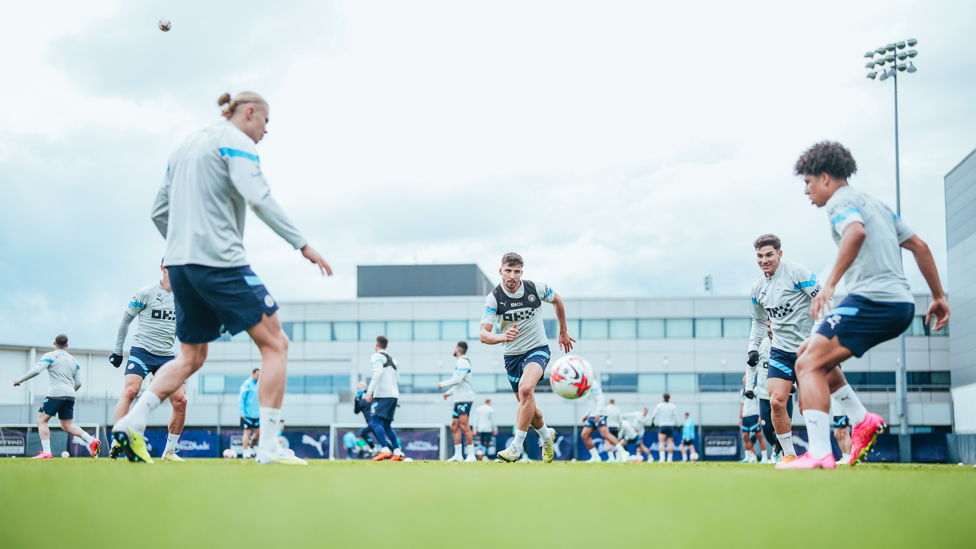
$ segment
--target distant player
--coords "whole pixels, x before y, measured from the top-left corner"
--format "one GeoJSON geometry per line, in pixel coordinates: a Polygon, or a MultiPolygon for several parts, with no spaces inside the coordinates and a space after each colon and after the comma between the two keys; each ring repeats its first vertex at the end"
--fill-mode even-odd
{"type": "Polygon", "coordinates": [[[474,397],[474,393],[471,384],[471,362],[465,355],[469,345],[464,341],[459,341],[454,351],[454,355],[457,360],[455,370],[451,379],[438,383],[439,391],[445,387],[452,387],[442,396],[445,400],[453,395],[454,399],[454,406],[451,427],[454,443],[455,454],[447,460],[451,462],[458,461],[475,462],[473,435],[469,426],[469,418],[474,397]],[[467,441],[466,458],[462,455],[461,437],[462,433],[467,441]]]}
{"type": "Polygon", "coordinates": [[[622,412],[620,408],[615,405],[615,399],[609,399],[605,411],[607,426],[610,433],[612,436],[619,438],[620,418],[622,412]]]}
{"type": "Polygon", "coordinates": [[[376,338],[375,352],[371,357],[372,376],[365,394],[365,401],[371,404],[370,413],[370,425],[377,438],[377,444],[381,446],[379,453],[374,457],[372,461],[382,461],[388,459],[392,461],[403,461],[404,455],[400,446],[400,442],[392,427],[399,394],[398,381],[399,383],[398,362],[386,351],[389,341],[387,337],[381,335],[376,338]]]}
{"type": "Polygon", "coordinates": [[[489,453],[489,448],[495,447],[495,438],[498,434],[497,427],[495,420],[495,412],[491,404],[491,399],[486,399],[483,405],[479,406],[475,411],[474,418],[473,434],[479,437],[480,444],[484,449],[485,454],[489,453]]]}
{"type": "MultiPolygon", "coordinates": [[[[756,365],[746,365],[746,391],[752,391],[759,400],[760,418],[760,425],[763,437],[767,445],[767,452],[764,458],[764,463],[771,463],[784,453],[771,419],[772,415],[769,395],[767,387],[769,355],[772,341],[771,321],[767,318],[767,336],[763,339],[758,351],[759,359],[756,365]]],[[[792,423],[793,405],[793,398],[791,393],[786,401],[786,410],[789,419],[792,423]]]]}
{"type": "Polygon", "coordinates": [[[550,464],[554,457],[555,430],[546,426],[542,412],[537,408],[534,389],[543,376],[551,355],[540,311],[542,302],[552,303],[559,325],[558,343],[561,350],[569,353],[575,340],[569,337],[564,305],[560,296],[545,284],[522,279],[524,262],[519,254],[509,253],[503,256],[499,273],[503,281],[486,297],[485,308],[481,319],[480,342],[491,345],[502,344],[508,378],[519,403],[515,435],[511,446],[497,453],[497,460],[505,462],[516,462],[522,453],[529,426],[536,428],[543,445],[543,461],[550,464]],[[492,333],[496,319],[500,326],[500,334],[492,333]]]}
{"type": "Polygon", "coordinates": [[[650,421],[648,414],[648,410],[645,406],[642,411],[638,411],[620,414],[621,423],[619,440],[620,439],[622,445],[635,444],[637,455],[646,454],[646,458],[649,462],[651,459],[650,449],[643,443],[643,438],[646,428],[650,421]]]}
{"type": "Polygon", "coordinates": [[[850,422],[841,405],[836,398],[831,397],[830,411],[832,418],[833,431],[842,455],[841,460],[837,463],[845,466],[849,464],[851,449],[850,422]]]}
{"type": "Polygon", "coordinates": [[[812,300],[822,292],[823,287],[814,274],[804,266],[788,261],[782,261],[781,240],[774,234],[765,234],[756,239],[754,245],[758,264],[763,274],[752,287],[752,329],[748,348],[747,363],[751,367],[758,364],[759,356],[758,349],[767,334],[767,319],[771,320],[773,338],[770,353],[767,386],[771,408],[771,419],[778,440],[785,453],[783,463],[797,458],[793,444],[791,423],[787,406],[793,385],[796,381],[795,362],[798,350],[805,339],[810,336],[815,326],[810,314],[812,300]]]}
{"type": "MultiPolygon", "coordinates": [[[[116,369],[123,364],[123,348],[131,322],[138,317],[139,324],[124,372],[124,387],[114,413],[114,422],[118,422],[126,414],[139,392],[145,378],[150,374],[155,375],[158,369],[175,358],[176,320],[174,299],[169,279],[169,270],[161,264],[162,280],[137,290],[123,315],[113,353],[108,360],[116,369]]],[[[181,385],[169,397],[172,408],[168,429],[167,441],[161,457],[165,461],[185,461],[177,455],[177,444],[185,423],[187,402],[185,385],[181,385]]],[[[123,449],[114,439],[108,455],[113,459],[120,457],[123,449]]]]}
{"type": "Polygon", "coordinates": [[[600,462],[602,459],[592,439],[592,433],[597,430],[603,439],[608,461],[616,461],[615,450],[620,456],[622,462],[628,454],[616,437],[610,433],[607,423],[606,406],[599,375],[594,373],[591,387],[586,396],[588,403],[588,414],[583,419],[583,429],[580,436],[591,457],[590,462],[600,462]]]}
{"type": "Polygon", "coordinates": [[[679,448],[682,454],[682,461],[688,461],[689,448],[694,461],[697,461],[697,454],[695,446],[695,438],[696,438],[694,421],[690,418],[690,413],[685,412],[684,416],[685,418],[681,435],[681,441],[679,448]]]}
{"type": "Polygon", "coordinates": [[[379,448],[375,442],[377,438],[371,427],[371,416],[370,412],[371,404],[365,401],[365,394],[368,387],[364,381],[357,382],[357,392],[354,404],[354,414],[361,413],[367,425],[359,431],[359,438],[367,444],[369,453],[374,455],[379,452],[379,448]]]}
{"type": "MultiPolygon", "coordinates": [[[[253,448],[253,441],[259,440],[261,428],[260,424],[259,390],[260,368],[254,368],[250,377],[242,383],[239,392],[239,405],[240,425],[243,430],[242,436],[243,458],[248,459],[256,457],[256,452],[253,448]]],[[[277,425],[274,432],[277,433],[277,425]]]]}
{"type": "Polygon", "coordinates": [[[673,457],[674,445],[674,428],[678,421],[676,406],[670,402],[670,397],[669,393],[663,393],[663,401],[656,406],[651,416],[649,423],[658,425],[659,429],[658,436],[658,442],[659,462],[665,463],[665,446],[666,448],[667,462],[671,462],[673,457]]]}
{"type": "Polygon", "coordinates": [[[832,235],[839,248],[837,259],[821,293],[815,297],[810,313],[812,317],[825,310],[826,319],[800,350],[796,366],[803,415],[807,426],[809,441],[808,452],[792,463],[779,463],[776,468],[790,469],[835,468],[830,441],[830,396],[837,398],[853,426],[850,465],[855,465],[871,448],[885,425],[881,417],[866,410],[837,365],[852,356],[860,357],[870,348],[900,335],[910,326],[914,313],[914,300],[903,272],[901,247],[910,250],[931,291],[932,300],[925,319],[927,325],[935,318],[933,330],[942,329],[949,321],[950,312],[933,257],[928,247],[903,220],[878,200],[849,186],[847,179],[856,172],[856,164],[850,152],[838,143],[821,142],[808,149],[797,162],[795,172],[805,178],[805,192],[817,207],[825,207],[832,229],[832,235]],[[843,278],[849,295],[834,308],[829,304],[836,285],[843,278]]]}
{"type": "Polygon", "coordinates": [[[743,388],[740,393],[740,414],[738,422],[743,442],[744,456],[742,463],[758,463],[754,445],[758,438],[763,453],[766,449],[765,441],[762,437],[759,414],[759,401],[752,390],[746,390],[747,382],[747,376],[743,375],[743,388]]]}
{"type": "Polygon", "coordinates": [[[49,421],[53,416],[58,415],[63,431],[80,438],[88,445],[92,457],[97,458],[100,445],[100,441],[72,424],[75,398],[75,394],[82,384],[79,364],[75,358],[67,352],[68,340],[67,335],[59,334],[54,341],[55,350],[44,354],[35,366],[12,384],[16,387],[47,369],[49,376],[49,391],[39,410],[37,422],[38,432],[43,449],[35,458],[47,459],[53,457],[50,441],[49,421]]]}
{"type": "Polygon", "coordinates": [[[274,463],[308,465],[281,448],[276,435],[286,383],[288,341],[277,314],[278,306],[258,276],[250,269],[243,245],[246,206],[324,273],[332,274],[329,266],[294,226],[272,195],[262,171],[255,145],[263,138],[269,118],[268,102],[253,92],[244,92],[231,99],[228,93],[218,98],[226,120],[189,135],[171,155],[164,179],[154,203],[152,219],[166,240],[165,258],[174,295],[180,354],[157,372],[150,387],[113,428],[113,437],[121,444],[129,460],[151,462],[143,434],[151,411],[180,388],[188,377],[203,366],[209,344],[221,334],[221,324],[233,335],[246,330],[261,353],[263,378],[259,391],[261,436],[256,460],[262,464],[274,463]]]}

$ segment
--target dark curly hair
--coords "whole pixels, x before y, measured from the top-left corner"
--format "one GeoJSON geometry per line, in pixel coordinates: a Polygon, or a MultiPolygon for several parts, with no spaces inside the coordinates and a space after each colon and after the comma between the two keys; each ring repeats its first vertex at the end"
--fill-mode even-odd
{"type": "Polygon", "coordinates": [[[824,141],[814,145],[802,154],[795,166],[795,174],[800,175],[819,175],[825,173],[836,179],[847,179],[857,171],[857,165],[849,150],[839,143],[835,142],[824,141]]]}
{"type": "Polygon", "coordinates": [[[756,239],[754,246],[756,250],[758,250],[766,246],[773,246],[775,250],[781,250],[781,242],[780,238],[773,234],[764,234],[756,239]]]}

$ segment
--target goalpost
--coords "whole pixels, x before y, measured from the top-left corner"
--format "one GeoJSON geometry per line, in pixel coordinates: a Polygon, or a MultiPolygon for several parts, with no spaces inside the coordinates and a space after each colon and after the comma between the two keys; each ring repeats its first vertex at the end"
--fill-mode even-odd
{"type": "MultiPolygon", "coordinates": [[[[446,436],[447,430],[447,426],[443,424],[400,424],[398,423],[393,426],[395,430],[437,430],[439,435],[438,460],[442,461],[446,458],[448,446],[446,436]]],[[[361,421],[360,423],[339,423],[330,425],[329,444],[329,456],[338,458],[338,432],[340,429],[357,432],[365,426],[361,421]]],[[[453,438],[451,444],[453,447],[453,438]]]]}
{"type": "MultiPolygon", "coordinates": [[[[10,456],[14,454],[22,455],[26,456],[27,448],[27,439],[33,430],[37,429],[37,423],[29,424],[0,424],[0,455],[5,456],[10,456]],[[27,429],[24,437],[21,442],[20,437],[10,437],[4,434],[3,429],[27,429]]],[[[99,424],[93,423],[73,423],[74,426],[84,429],[94,429],[95,433],[94,438],[101,440],[102,431],[103,427],[99,424]]],[[[49,421],[48,428],[54,430],[61,430],[60,421],[53,419],[49,421]]],[[[68,439],[70,444],[71,438],[68,439]]]]}

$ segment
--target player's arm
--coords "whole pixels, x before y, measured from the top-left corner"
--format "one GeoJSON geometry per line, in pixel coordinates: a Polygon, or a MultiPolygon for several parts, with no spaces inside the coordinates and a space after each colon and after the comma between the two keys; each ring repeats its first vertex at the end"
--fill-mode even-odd
{"type": "Polygon", "coordinates": [[[249,391],[248,386],[245,384],[241,386],[239,394],[239,414],[241,418],[245,418],[245,409],[249,391]]]}
{"type": "Polygon", "coordinates": [[[752,323],[747,354],[747,364],[754,367],[758,362],[758,350],[764,337],[767,337],[767,323],[768,315],[763,305],[757,300],[755,288],[751,299],[752,309],[752,323]]]}
{"type": "Polygon", "coordinates": [[[447,391],[443,394],[443,398],[446,400],[452,395],[454,394],[455,388],[456,387],[453,387],[447,391]]]}
{"type": "Polygon", "coordinates": [[[171,174],[170,167],[168,165],[167,170],[153,206],[151,217],[154,223],[162,236],[166,239],[168,224],[169,202],[169,192],[171,184],[171,174]]]}
{"type": "Polygon", "coordinates": [[[36,376],[48,368],[54,362],[45,355],[34,367],[19,378],[14,381],[14,386],[18,386],[22,383],[36,376]]]}
{"type": "Polygon", "coordinates": [[[76,363],[76,367],[73,378],[74,384],[74,390],[77,392],[82,385],[80,369],[80,365],[76,363]]]}
{"type": "Polygon", "coordinates": [[[568,333],[568,326],[566,321],[565,306],[561,297],[550,288],[547,288],[547,292],[552,292],[551,301],[558,321],[559,329],[558,342],[560,349],[567,353],[571,352],[575,341],[568,333]]]}
{"type": "Polygon", "coordinates": [[[373,393],[378,383],[383,370],[383,365],[386,363],[382,356],[377,353],[372,360],[371,363],[372,376],[368,385],[365,395],[365,399],[368,404],[373,401],[373,393]]]}
{"type": "Polygon", "coordinates": [[[147,297],[141,294],[137,291],[130,301],[123,314],[122,321],[117,333],[117,338],[113,352],[109,358],[109,362],[117,369],[122,363],[123,358],[122,354],[124,345],[131,322],[145,309],[146,305],[147,297]]]}
{"type": "MultiPolygon", "coordinates": [[[[801,266],[797,265],[792,273],[791,272],[795,286],[812,298],[816,298],[823,290],[823,286],[821,282],[812,271],[801,266]]],[[[811,335],[816,333],[825,316],[822,312],[814,318],[814,322],[811,331],[811,335]]],[[[831,296],[826,304],[828,310],[833,308],[833,300],[831,296]]]]}
{"type": "Polygon", "coordinates": [[[925,325],[930,325],[931,319],[935,316],[935,323],[932,329],[937,330],[941,329],[947,324],[950,314],[946,296],[941,285],[934,259],[930,250],[926,243],[915,234],[901,243],[902,247],[909,250],[913,253],[917,264],[932,292],[932,302],[926,314],[925,325]]]}
{"type": "Polygon", "coordinates": [[[458,385],[462,381],[464,377],[470,370],[467,368],[462,368],[459,360],[454,372],[451,378],[447,380],[438,383],[438,390],[442,389],[446,387],[452,387],[458,385]]]}
{"type": "Polygon", "coordinates": [[[810,314],[812,319],[816,321],[820,315],[829,311],[832,297],[836,286],[853,263],[857,256],[866,238],[866,232],[861,214],[855,205],[849,202],[842,202],[828,207],[828,214],[835,231],[842,235],[839,245],[838,255],[831,273],[825,282],[823,291],[813,298],[810,314]]]}

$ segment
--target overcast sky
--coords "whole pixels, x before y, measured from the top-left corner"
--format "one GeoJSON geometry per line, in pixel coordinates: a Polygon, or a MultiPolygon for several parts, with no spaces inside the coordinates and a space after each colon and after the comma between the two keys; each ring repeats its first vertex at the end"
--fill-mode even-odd
{"type": "MultiPolygon", "coordinates": [[[[906,38],[918,38],[917,73],[899,78],[903,217],[932,248],[945,283],[946,257],[943,176],[976,147],[976,73],[970,69],[976,2],[812,3],[642,2],[263,2],[104,2],[4,3],[0,41],[0,102],[0,343],[44,345],[65,331],[75,347],[111,348],[123,308],[134,290],[156,280],[164,243],[148,216],[171,150],[188,134],[220,119],[216,99],[223,92],[257,91],[270,102],[269,135],[258,145],[264,170],[278,199],[337,274],[328,280],[250,213],[245,240],[252,266],[279,301],[354,298],[357,264],[476,263],[494,280],[500,255],[515,250],[526,258],[526,277],[547,282],[565,297],[703,295],[703,276],[713,275],[716,294],[745,296],[759,273],[751,243],[762,232],[781,235],[786,257],[827,276],[836,254],[825,213],[810,205],[792,168],[803,149],[823,139],[840,141],[852,151],[860,168],[851,183],[895,206],[893,83],[866,80],[864,52],[906,38]],[[171,33],[156,29],[160,17],[172,20],[171,33]]],[[[913,292],[928,292],[911,256],[905,260],[913,292]]]]}

